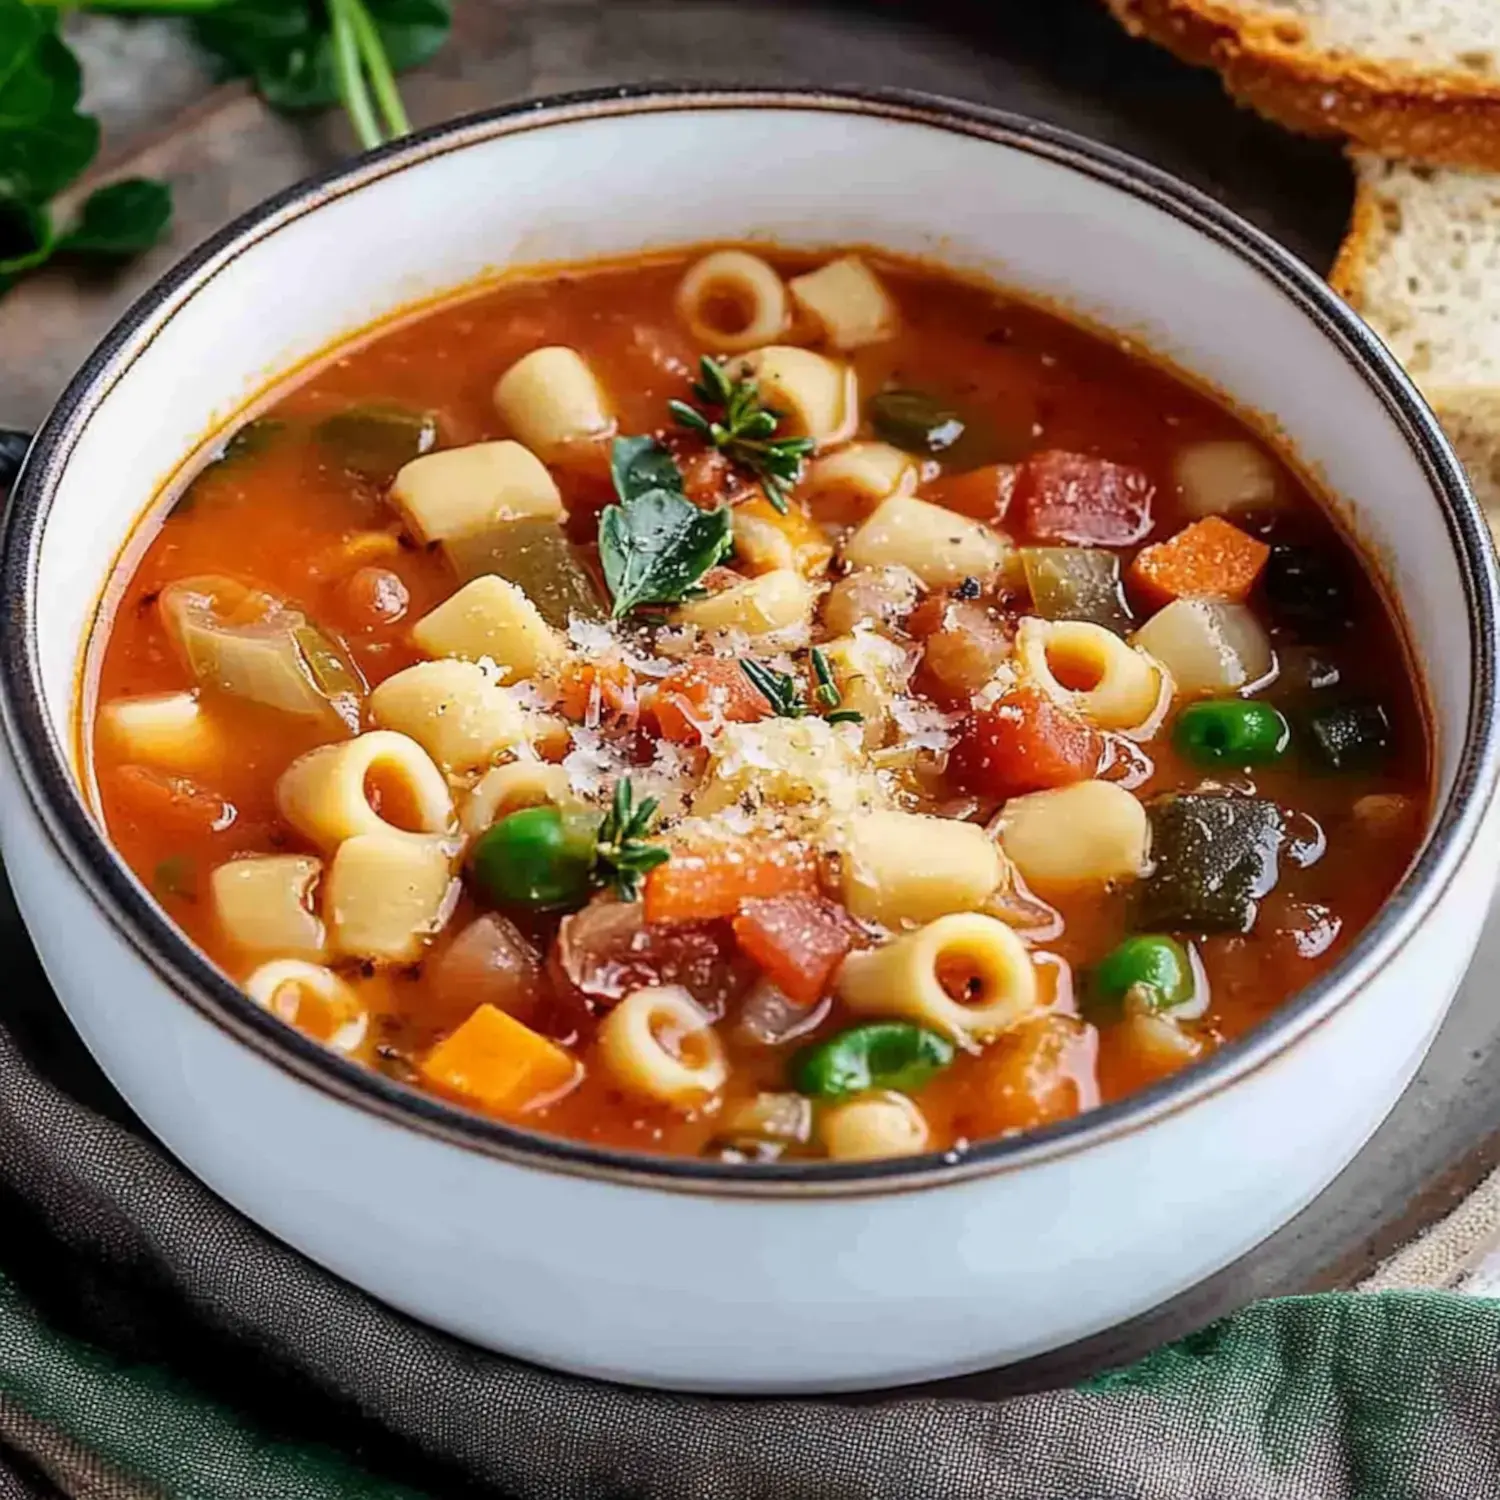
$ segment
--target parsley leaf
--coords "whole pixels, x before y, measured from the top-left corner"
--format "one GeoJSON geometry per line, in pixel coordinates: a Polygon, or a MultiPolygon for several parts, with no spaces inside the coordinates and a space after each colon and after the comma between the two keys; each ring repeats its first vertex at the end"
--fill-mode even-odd
{"type": "Polygon", "coordinates": [[[726,364],[704,355],[700,361],[700,379],[691,388],[701,410],[682,401],[670,400],[668,406],[678,424],[694,432],[758,478],[770,503],[779,513],[786,514],[790,490],[800,480],[806,456],[814,450],[815,442],[809,437],[775,437],[780,416],[762,403],[754,378],[731,378],[726,364]]]}
{"type": "Polygon", "coordinates": [[[616,438],[612,450],[612,472],[621,503],[605,509],[600,519],[599,542],[602,566],[613,601],[612,618],[621,618],[642,605],[676,603],[689,596],[705,573],[727,554],[732,543],[731,519],[726,506],[707,512],[692,504],[683,494],[681,477],[671,456],[650,438],[616,438]]]}

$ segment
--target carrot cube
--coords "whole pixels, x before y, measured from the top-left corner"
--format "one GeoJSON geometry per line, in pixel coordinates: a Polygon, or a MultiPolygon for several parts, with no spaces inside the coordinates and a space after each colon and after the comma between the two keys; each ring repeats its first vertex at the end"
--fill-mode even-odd
{"type": "Polygon", "coordinates": [[[1128,580],[1143,601],[1159,608],[1181,597],[1240,603],[1246,599],[1269,558],[1271,548],[1219,516],[1210,516],[1188,526],[1167,541],[1141,550],[1129,568],[1128,580]]]}
{"type": "Polygon", "coordinates": [[[424,1079],[436,1088],[497,1114],[516,1114],[546,1104],[568,1090],[579,1076],[579,1064],[572,1055],[492,1004],[479,1005],[457,1029],[430,1051],[419,1067],[424,1079]]]}
{"type": "Polygon", "coordinates": [[[649,872],[644,889],[644,914],[648,924],[701,923],[734,916],[746,900],[792,894],[815,894],[818,874],[806,847],[793,843],[771,843],[747,839],[727,839],[673,852],[671,859],[649,872]]]}

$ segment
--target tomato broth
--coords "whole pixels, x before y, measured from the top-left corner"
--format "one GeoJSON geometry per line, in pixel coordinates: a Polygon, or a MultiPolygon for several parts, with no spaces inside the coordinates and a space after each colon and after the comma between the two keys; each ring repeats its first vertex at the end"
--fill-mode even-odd
{"type": "Polygon", "coordinates": [[[303,374],[164,501],[106,623],[86,737],[109,838],[185,934],[282,1019],[389,1076],[534,1129],[629,1149],[741,1160],[872,1157],[942,1149],[1067,1118],[1193,1064],[1264,1019],[1338,959],[1396,888],[1423,835],[1431,780],[1424,718],[1401,636],[1369,569],[1294,467],[1260,432],[1132,347],[941,269],[868,253],[708,249],[514,278],[376,333],[303,374]]]}

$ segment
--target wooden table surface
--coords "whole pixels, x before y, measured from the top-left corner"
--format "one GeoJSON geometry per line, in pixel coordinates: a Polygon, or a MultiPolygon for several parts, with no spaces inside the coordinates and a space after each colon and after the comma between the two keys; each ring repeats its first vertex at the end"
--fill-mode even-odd
{"type": "MultiPolygon", "coordinates": [[[[622,82],[675,80],[907,87],[991,103],[1071,127],[1167,167],[1242,212],[1321,270],[1332,259],[1350,203],[1350,180],[1336,148],[1293,138],[1231,106],[1214,80],[1118,33],[1094,0],[999,4],[973,0],[459,0],[455,36],[436,62],[403,82],[412,117],[421,124],[535,95],[622,82]]],[[[44,271],[0,300],[0,426],[35,426],[86,352],[139,291],[202,237],[288,183],[340,160],[354,145],[343,120],[332,114],[290,119],[272,114],[243,85],[217,83],[176,23],[95,17],[69,23],[85,65],[88,101],[106,127],[99,174],[144,173],[168,178],[176,191],[178,213],[171,241],[117,274],[82,281],[71,271],[44,271]]],[[[1286,1229],[1190,1293],[1128,1325],[1018,1368],[949,1384],[947,1389],[983,1396],[1058,1382],[1129,1359],[1252,1298],[1351,1284],[1421,1226],[1445,1212],[1500,1158],[1500,1090],[1493,1089],[1500,1032],[1491,985],[1471,978],[1421,1073],[1384,1127],[1344,1175],[1286,1229]]],[[[7,898],[0,908],[0,937],[26,1034],[75,1085],[113,1114],[124,1110],[84,1056],[49,994],[7,898]]],[[[1500,969],[1499,931],[1487,941],[1476,975],[1500,969]]]]}

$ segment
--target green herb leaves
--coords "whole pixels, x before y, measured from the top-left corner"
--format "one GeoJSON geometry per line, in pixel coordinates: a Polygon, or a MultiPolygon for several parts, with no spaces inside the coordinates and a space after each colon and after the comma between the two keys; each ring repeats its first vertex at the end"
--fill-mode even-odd
{"type": "Polygon", "coordinates": [[[166,186],[136,178],[103,188],[86,201],[75,224],[59,233],[48,207],[54,197],[74,181],[94,157],[99,141],[98,123],[78,110],[82,81],[78,63],[57,32],[57,13],[19,0],[0,0],[0,292],[22,273],[37,268],[60,253],[112,258],[133,254],[157,241],[170,219],[171,199],[166,186]]]}
{"type": "Polygon", "coordinates": [[[712,416],[676,399],[667,403],[677,423],[699,435],[758,478],[770,503],[779,513],[787,513],[789,492],[801,477],[805,458],[816,447],[812,439],[804,437],[775,437],[780,417],[762,404],[756,382],[751,378],[731,379],[724,363],[703,355],[700,361],[700,380],[692,386],[694,397],[712,416]]]}
{"type": "Polygon", "coordinates": [[[693,594],[702,576],[728,553],[732,542],[731,519],[725,506],[707,512],[692,504],[683,493],[681,476],[670,454],[649,437],[616,438],[611,453],[612,476],[621,504],[607,507],[600,519],[599,542],[602,566],[613,601],[612,617],[617,619],[644,605],[677,603],[693,594]]]}
{"type": "Polygon", "coordinates": [[[442,47],[451,26],[450,0],[232,0],[195,18],[193,31],[202,46],[220,56],[232,74],[249,76],[269,103],[283,110],[311,109],[339,102],[347,108],[361,145],[368,149],[411,129],[395,83],[395,74],[427,61],[442,47]]]}
{"type": "Polygon", "coordinates": [[[623,901],[639,900],[641,884],[646,874],[670,858],[669,850],[663,846],[645,841],[658,806],[657,801],[648,797],[635,806],[633,785],[627,776],[616,782],[612,805],[599,827],[595,855],[596,880],[613,887],[623,901]]]}
{"type": "MultiPolygon", "coordinates": [[[[777,671],[753,659],[743,657],[738,664],[753,686],[767,699],[776,717],[802,718],[813,711],[805,698],[801,682],[794,675],[777,671]]],[[[837,710],[842,698],[822,648],[814,647],[809,655],[815,682],[817,703],[826,708],[837,710]]],[[[852,710],[840,710],[827,715],[828,722],[862,722],[864,715],[852,710]]]]}

